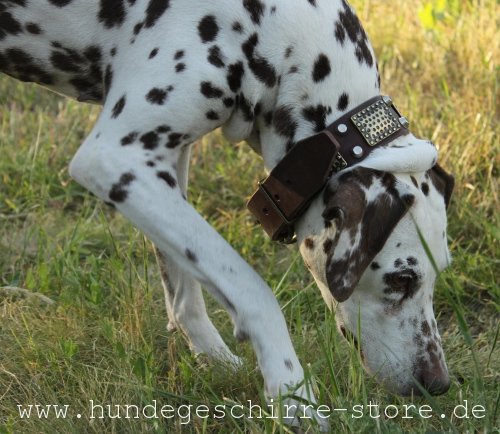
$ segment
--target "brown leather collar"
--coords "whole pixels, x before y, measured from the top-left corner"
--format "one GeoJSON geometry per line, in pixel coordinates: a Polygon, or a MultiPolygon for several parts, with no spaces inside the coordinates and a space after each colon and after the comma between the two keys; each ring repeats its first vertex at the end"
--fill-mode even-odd
{"type": "Polygon", "coordinates": [[[307,209],[311,201],[324,187],[332,174],[358,163],[366,158],[374,148],[385,144],[400,136],[408,134],[408,122],[398,111],[388,96],[377,96],[367,101],[345,114],[319,133],[298,142],[293,147],[263,181],[259,182],[259,187],[247,203],[247,207],[256,218],[268,235],[275,241],[290,243],[295,241],[294,223],[307,209]]]}

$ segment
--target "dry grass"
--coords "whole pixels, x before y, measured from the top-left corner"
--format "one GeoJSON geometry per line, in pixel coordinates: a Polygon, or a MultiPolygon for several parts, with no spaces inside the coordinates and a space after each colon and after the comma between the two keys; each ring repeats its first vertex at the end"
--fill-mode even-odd
{"type": "MultiPolygon", "coordinates": [[[[0,294],[0,433],[205,432],[279,432],[280,425],[248,419],[194,420],[182,426],[182,420],[76,419],[75,413],[88,413],[88,400],[145,405],[155,398],[164,404],[243,402],[249,399],[262,403],[261,382],[250,347],[234,345],[229,319],[214,303],[210,302],[212,317],[229,344],[249,362],[237,373],[228,377],[226,369],[192,357],[179,333],[166,334],[166,317],[150,244],[117,214],[98,203],[69,178],[66,167],[70,157],[92,126],[99,109],[62,99],[34,87],[1,78],[0,89],[0,286],[17,286],[41,293],[56,301],[55,305],[0,294]],[[21,420],[17,404],[70,404],[73,417],[66,419],[21,420]]],[[[499,8],[496,1],[405,1],[361,0],[353,1],[378,53],[384,91],[394,97],[400,109],[410,118],[414,132],[439,144],[441,162],[457,176],[456,189],[449,215],[449,235],[455,262],[438,282],[435,304],[453,383],[448,395],[432,399],[413,399],[416,404],[428,403],[447,414],[463,400],[486,407],[485,419],[354,419],[341,414],[331,420],[333,432],[498,432],[500,356],[497,343],[499,326],[499,264],[498,183],[499,155],[498,100],[499,8]],[[432,22],[417,14],[428,3],[442,18],[432,22]]],[[[375,400],[384,405],[401,405],[410,401],[389,395],[363,374],[357,355],[336,335],[332,319],[295,253],[269,243],[244,209],[244,200],[263,171],[258,159],[242,146],[214,146],[222,140],[217,133],[205,138],[196,149],[190,194],[197,208],[275,288],[300,357],[318,381],[319,401],[328,405],[349,406],[375,400]]]]}

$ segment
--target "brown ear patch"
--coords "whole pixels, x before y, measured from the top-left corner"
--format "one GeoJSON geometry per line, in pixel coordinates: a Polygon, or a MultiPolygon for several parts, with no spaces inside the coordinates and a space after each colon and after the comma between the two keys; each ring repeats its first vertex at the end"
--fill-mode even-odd
{"type": "Polygon", "coordinates": [[[340,177],[333,190],[326,192],[324,199],[328,201],[327,210],[337,208],[341,210],[344,217],[337,227],[337,242],[327,262],[326,277],[330,291],[338,302],[342,302],[349,298],[362,275],[377,253],[381,250],[395,226],[413,203],[414,197],[408,194],[402,195],[396,187],[396,178],[391,174],[361,167],[358,167],[340,177]]]}
{"type": "Polygon", "coordinates": [[[446,208],[448,208],[453,190],[455,181],[453,176],[445,171],[440,165],[436,164],[427,173],[430,177],[433,184],[437,191],[443,196],[446,208]]]}

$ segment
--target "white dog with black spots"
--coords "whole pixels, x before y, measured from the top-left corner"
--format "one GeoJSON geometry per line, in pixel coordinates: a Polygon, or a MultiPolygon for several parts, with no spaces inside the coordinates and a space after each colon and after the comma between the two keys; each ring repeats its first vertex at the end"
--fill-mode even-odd
{"type": "MultiPolygon", "coordinates": [[[[344,0],[184,0],[4,0],[0,2],[0,71],[24,81],[34,82],[77,100],[104,105],[98,120],[70,164],[70,176],[93,193],[114,206],[152,240],[157,250],[165,291],[170,327],[180,327],[195,351],[237,364],[239,360],[227,347],[207,315],[201,285],[230,313],[236,338],[250,340],[257,355],[267,396],[275,397],[290,390],[314,404],[313,390],[304,383],[304,371],[293,348],[282,312],[269,286],[186,200],[191,145],[202,136],[220,126],[231,141],[247,140],[262,157],[267,170],[271,170],[297,141],[317,133],[347,111],[381,93],[375,56],[365,33],[351,7],[344,0]]],[[[446,237],[446,185],[430,171],[438,159],[434,145],[408,134],[373,152],[366,160],[333,176],[296,224],[298,243],[305,263],[312,273],[328,306],[335,310],[339,330],[352,337],[360,347],[365,368],[389,389],[400,394],[420,393],[417,382],[431,393],[443,393],[450,383],[431,303],[436,274],[450,263],[446,237]],[[418,230],[432,255],[427,253],[418,230]]],[[[299,411],[286,422],[299,424],[299,411]]],[[[324,420],[316,418],[323,429],[328,429],[324,420]]],[[[316,416],[312,405],[305,415],[316,416]]]]}

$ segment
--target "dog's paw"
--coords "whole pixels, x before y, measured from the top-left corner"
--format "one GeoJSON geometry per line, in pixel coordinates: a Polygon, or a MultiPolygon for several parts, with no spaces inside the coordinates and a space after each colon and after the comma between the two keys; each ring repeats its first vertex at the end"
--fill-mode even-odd
{"type": "Polygon", "coordinates": [[[235,355],[231,352],[227,353],[223,354],[225,355],[220,355],[217,357],[218,361],[227,366],[231,369],[235,371],[236,371],[242,368],[244,364],[243,359],[238,356],[235,355]]]}
{"type": "Polygon", "coordinates": [[[270,404],[274,405],[277,418],[287,425],[297,429],[301,432],[300,428],[307,428],[312,426],[322,432],[330,432],[330,426],[327,418],[321,416],[316,410],[316,400],[310,386],[306,387],[303,383],[302,385],[293,387],[287,386],[285,387],[281,386],[279,394],[271,398],[268,398],[270,404]]]}
{"type": "Polygon", "coordinates": [[[167,329],[168,332],[173,332],[177,330],[178,328],[177,324],[173,321],[172,320],[168,322],[167,329]]]}
{"type": "Polygon", "coordinates": [[[243,360],[238,356],[234,355],[230,350],[225,348],[220,348],[222,349],[213,350],[209,353],[193,349],[193,353],[197,361],[200,361],[208,364],[210,360],[220,364],[234,371],[237,371],[242,368],[244,364],[243,360]]]}

